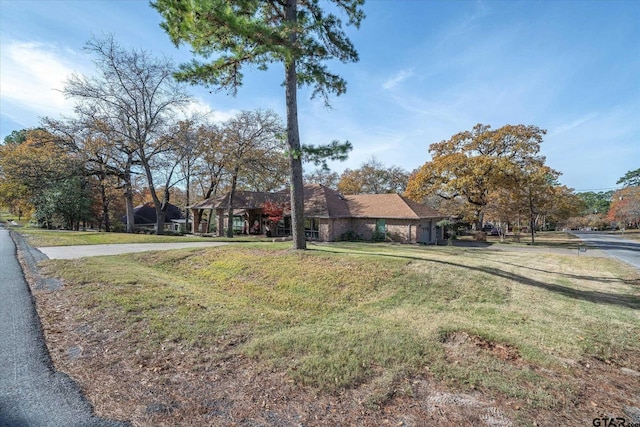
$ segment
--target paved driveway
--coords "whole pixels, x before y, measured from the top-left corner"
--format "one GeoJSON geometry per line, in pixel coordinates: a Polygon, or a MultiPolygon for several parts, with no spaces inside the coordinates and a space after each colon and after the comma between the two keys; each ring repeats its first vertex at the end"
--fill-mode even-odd
{"type": "Polygon", "coordinates": [[[588,246],[597,248],[609,256],[620,260],[640,269],[640,242],[625,239],[621,236],[598,232],[575,232],[574,235],[584,241],[588,246]]]}
{"type": "Polygon", "coordinates": [[[225,242],[182,242],[178,243],[155,243],[133,244],[113,244],[91,245],[48,247],[42,247],[36,248],[50,259],[69,259],[94,256],[115,255],[127,253],[142,252],[160,250],[167,250],[187,248],[219,246],[229,244],[225,242]]]}
{"type": "Polygon", "coordinates": [[[116,426],[124,424],[98,418],[92,412],[91,404],[82,396],[78,387],[67,375],[55,371],[49,356],[31,294],[16,256],[16,247],[7,230],[0,226],[0,258],[1,262],[0,275],[0,426],[21,427],[31,427],[48,426],[55,427],[70,426],[116,426]]]}

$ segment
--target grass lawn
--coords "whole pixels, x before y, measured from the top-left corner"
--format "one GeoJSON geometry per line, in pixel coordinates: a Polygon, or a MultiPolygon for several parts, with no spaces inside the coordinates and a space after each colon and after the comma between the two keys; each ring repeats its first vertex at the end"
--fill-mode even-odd
{"type": "Polygon", "coordinates": [[[620,231],[615,232],[616,235],[625,239],[640,241],[640,230],[634,229],[630,230],[620,231]]]}
{"type": "Polygon", "coordinates": [[[64,278],[65,287],[59,292],[34,291],[54,363],[80,383],[99,414],[146,425],[422,425],[424,420],[481,425],[549,425],[561,419],[575,425],[589,425],[598,416],[625,417],[624,409],[639,404],[640,377],[634,374],[640,365],[640,275],[628,266],[606,258],[465,248],[351,243],[309,245],[308,252],[289,251],[290,243],[255,243],[230,246],[44,262],[45,273],[64,278]]]}
{"type": "Polygon", "coordinates": [[[75,245],[117,244],[132,243],[173,243],[199,241],[219,241],[242,242],[269,241],[273,240],[250,236],[245,237],[241,236],[230,238],[191,236],[193,235],[181,236],[142,234],[119,233],[111,232],[110,233],[91,231],[70,231],[50,230],[27,228],[17,230],[26,237],[29,244],[36,247],[66,246],[75,245]]]}

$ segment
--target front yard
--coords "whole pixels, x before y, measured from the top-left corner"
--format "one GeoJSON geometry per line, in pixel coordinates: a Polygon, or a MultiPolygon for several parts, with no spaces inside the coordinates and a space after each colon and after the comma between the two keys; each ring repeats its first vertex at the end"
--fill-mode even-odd
{"type": "Polygon", "coordinates": [[[622,417],[640,401],[640,274],[611,259],[543,252],[527,252],[349,243],[312,245],[303,254],[289,250],[290,244],[248,243],[223,247],[44,262],[44,272],[65,280],[61,291],[34,291],[54,364],[79,382],[100,415],[130,421],[135,425],[388,425],[425,425],[425,421],[485,425],[557,424],[590,425],[596,416],[622,417]]]}

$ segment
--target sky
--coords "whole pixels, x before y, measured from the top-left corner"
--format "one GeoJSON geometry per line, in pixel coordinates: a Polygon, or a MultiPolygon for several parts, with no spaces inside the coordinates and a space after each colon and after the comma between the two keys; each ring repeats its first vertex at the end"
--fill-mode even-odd
{"type": "MultiPolygon", "coordinates": [[[[445,140],[480,123],[496,128],[509,124],[535,125],[547,131],[541,148],[548,165],[562,173],[559,182],[577,191],[604,191],[620,187],[616,183],[626,172],[640,168],[640,0],[502,1],[368,0],[363,9],[367,16],[359,28],[345,27],[361,58],[357,63],[329,62],[328,67],[348,80],[347,93],[331,99],[331,108],[326,108],[321,99],[310,99],[311,89],[299,90],[298,101],[301,141],[308,144],[325,144],[333,140],[350,141],[354,148],[346,162],[329,164],[335,172],[358,167],[373,157],[388,167],[399,166],[410,172],[430,160],[429,145],[445,140]]],[[[0,139],[14,131],[38,126],[40,117],[59,117],[72,114],[73,103],[61,93],[70,74],[94,75],[95,67],[83,47],[90,38],[111,35],[124,48],[145,50],[155,56],[171,58],[177,65],[193,58],[188,46],[175,47],[160,26],[161,16],[143,0],[0,0],[0,139]]],[[[267,71],[246,68],[244,84],[236,96],[200,86],[188,86],[198,110],[210,111],[214,120],[225,120],[242,110],[271,109],[286,117],[282,65],[276,64],[267,71]]]]}

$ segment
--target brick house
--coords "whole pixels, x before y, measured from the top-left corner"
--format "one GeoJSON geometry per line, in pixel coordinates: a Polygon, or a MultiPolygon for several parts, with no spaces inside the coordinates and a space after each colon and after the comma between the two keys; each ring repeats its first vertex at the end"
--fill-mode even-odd
{"type": "MultiPolygon", "coordinates": [[[[305,232],[309,240],[330,241],[358,239],[367,240],[389,240],[398,242],[431,244],[442,238],[442,230],[435,224],[446,217],[428,206],[415,202],[397,194],[385,194],[343,195],[325,186],[314,184],[304,186],[305,224],[305,232]]],[[[236,191],[232,204],[233,212],[232,225],[236,234],[263,234],[268,233],[273,236],[287,236],[290,232],[290,219],[287,208],[289,200],[289,191],[267,193],[236,191]],[[263,208],[267,204],[283,207],[282,218],[276,222],[268,220],[263,208]]],[[[226,218],[229,193],[218,197],[205,200],[188,207],[193,211],[194,225],[194,233],[203,233],[209,231],[213,221],[203,221],[204,213],[209,210],[209,218],[215,218],[217,234],[222,237],[225,225],[230,223],[226,218]]]]}

